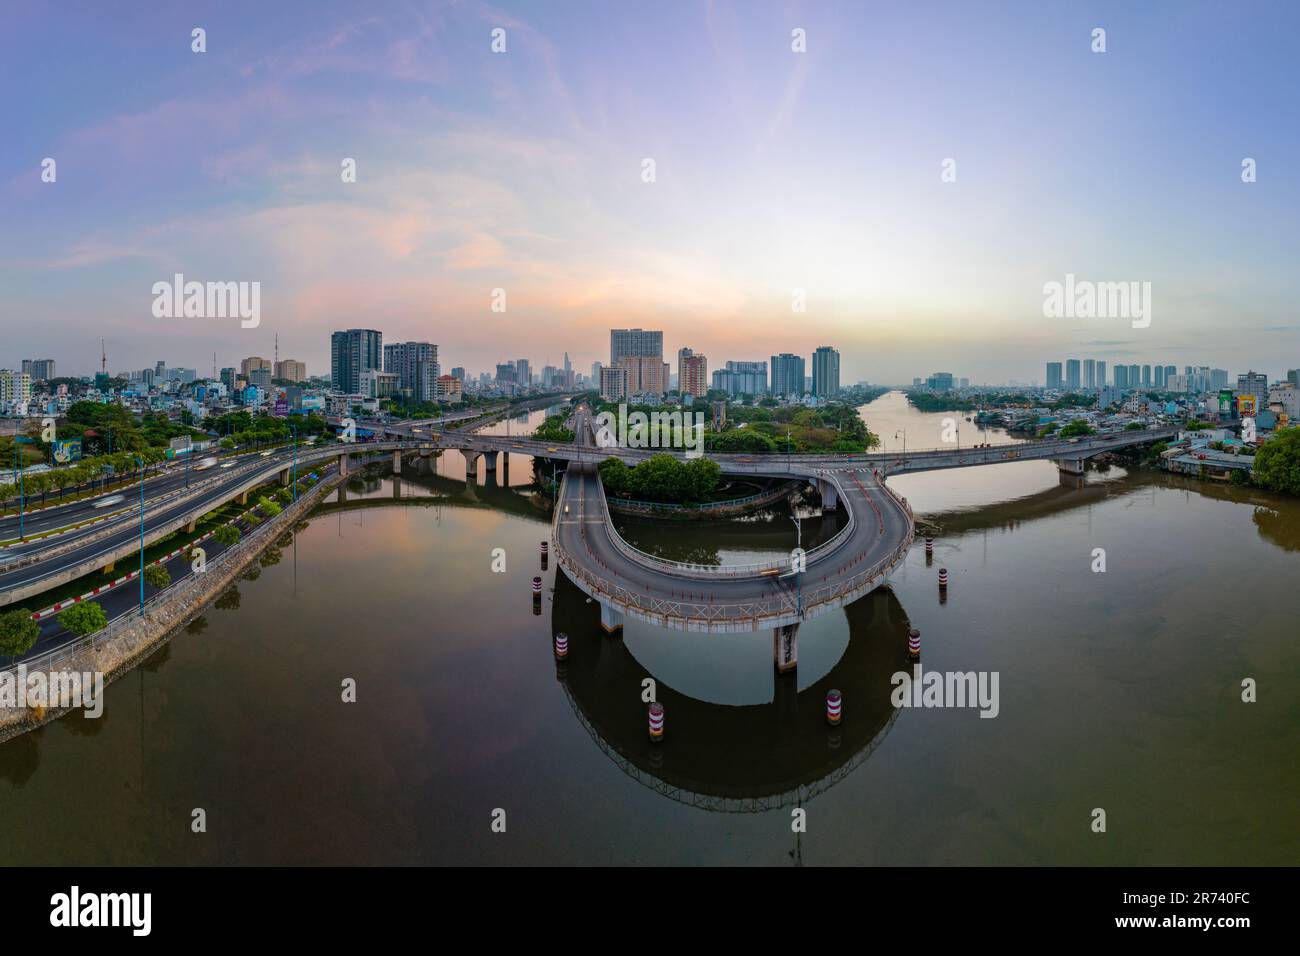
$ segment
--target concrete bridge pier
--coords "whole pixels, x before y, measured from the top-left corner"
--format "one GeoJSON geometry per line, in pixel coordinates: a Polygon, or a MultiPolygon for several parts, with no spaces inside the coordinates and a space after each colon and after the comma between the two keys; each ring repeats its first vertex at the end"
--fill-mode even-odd
{"type": "Polygon", "coordinates": [[[1064,474],[1079,476],[1083,475],[1085,471],[1085,459],[1081,458],[1064,458],[1055,460],[1060,472],[1064,474]]]}
{"type": "Polygon", "coordinates": [[[465,461],[466,473],[467,480],[473,482],[477,482],[478,463],[482,453],[478,451],[470,450],[461,450],[465,461]]]}
{"type": "Polygon", "coordinates": [[[822,506],[824,511],[834,511],[838,506],[838,499],[836,485],[831,481],[826,479],[818,478],[816,481],[816,486],[822,501],[822,506]]]}
{"type": "Polygon", "coordinates": [[[278,473],[280,487],[285,487],[289,486],[291,473],[290,468],[285,468],[278,473]]]}
{"type": "Polygon", "coordinates": [[[400,475],[402,472],[402,453],[400,449],[393,452],[393,456],[392,471],[394,475],[400,475]]]}
{"type": "Polygon", "coordinates": [[[606,603],[600,602],[601,614],[601,626],[608,633],[612,634],[622,630],[624,626],[624,617],[623,612],[606,603]]]}
{"type": "Polygon", "coordinates": [[[349,473],[349,457],[347,453],[344,453],[339,456],[339,472],[340,476],[347,476],[349,473]]]}
{"type": "Polygon", "coordinates": [[[774,664],[779,674],[793,673],[797,667],[797,636],[799,624],[796,623],[777,627],[773,629],[773,644],[774,664]]]}
{"type": "Polygon", "coordinates": [[[484,453],[486,461],[486,472],[495,474],[496,470],[499,451],[495,450],[491,450],[484,453]]]}
{"type": "Polygon", "coordinates": [[[508,452],[502,455],[501,462],[501,473],[500,480],[503,487],[509,487],[509,467],[510,455],[508,452]]]}

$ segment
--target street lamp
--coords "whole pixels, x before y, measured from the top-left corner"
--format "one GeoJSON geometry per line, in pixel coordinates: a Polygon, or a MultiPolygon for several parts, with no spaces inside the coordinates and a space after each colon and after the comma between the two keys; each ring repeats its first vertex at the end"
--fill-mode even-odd
{"type": "Polygon", "coordinates": [[[15,457],[15,472],[19,490],[20,542],[24,537],[24,502],[23,471],[19,467],[19,443],[33,443],[33,439],[23,436],[15,435],[14,441],[15,457]]]}
{"type": "Polygon", "coordinates": [[[898,439],[901,433],[903,444],[903,458],[906,459],[906,434],[905,429],[898,429],[895,433],[895,439],[898,439]]]}
{"type": "Polygon", "coordinates": [[[289,426],[293,434],[293,459],[292,472],[293,500],[296,504],[297,498],[297,489],[296,466],[298,441],[296,425],[290,423],[289,426]]]}
{"type": "Polygon", "coordinates": [[[140,545],[139,604],[140,616],[144,615],[144,587],[145,583],[144,572],[144,532],[145,498],[144,462],[140,456],[133,456],[140,467],[141,474],[140,487],[140,545]]]}
{"type": "MultiPolygon", "coordinates": [[[[802,615],[801,586],[801,571],[805,558],[804,554],[800,553],[798,562],[795,569],[796,581],[797,607],[796,608],[797,614],[802,615]]],[[[791,520],[795,523],[797,534],[797,541],[796,550],[802,552],[801,541],[801,521],[797,515],[791,514],[791,520]]]]}

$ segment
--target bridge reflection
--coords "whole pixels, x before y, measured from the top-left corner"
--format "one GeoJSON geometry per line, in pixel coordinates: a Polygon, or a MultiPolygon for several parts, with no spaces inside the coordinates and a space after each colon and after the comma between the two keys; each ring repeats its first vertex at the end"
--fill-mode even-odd
{"type": "Polygon", "coordinates": [[[890,703],[891,674],[906,667],[907,618],[892,589],[877,589],[844,609],[850,632],[847,649],[828,674],[800,692],[794,675],[776,676],[774,699],[766,704],[737,706],[700,701],[657,681],[656,699],[665,706],[667,731],[663,743],[651,744],[647,729],[647,706],[642,700],[642,680],[650,675],[629,651],[620,635],[607,636],[600,627],[600,608],[562,574],[556,576],[551,629],[569,635],[567,659],[556,663],[556,673],[576,716],[599,748],[623,771],[643,785],[667,797],[694,806],[721,812],[755,812],[801,804],[839,782],[865,761],[888,732],[898,712],[890,703]],[[835,728],[826,721],[826,692],[834,687],[844,694],[844,721],[835,728]]]}

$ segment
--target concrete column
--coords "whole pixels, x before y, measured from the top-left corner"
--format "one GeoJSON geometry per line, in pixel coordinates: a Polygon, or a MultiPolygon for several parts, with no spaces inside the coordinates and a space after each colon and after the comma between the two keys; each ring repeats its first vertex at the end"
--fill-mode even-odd
{"type": "Polygon", "coordinates": [[[782,674],[795,671],[797,664],[797,634],[799,625],[796,623],[773,628],[774,664],[778,672],[782,674]]]}
{"type": "Polygon", "coordinates": [[[246,505],[248,501],[249,493],[248,491],[244,491],[236,498],[237,502],[241,505],[246,505]]]}
{"type": "Polygon", "coordinates": [[[465,460],[467,481],[477,481],[478,461],[482,454],[481,452],[470,450],[463,450],[462,454],[465,460]]]}
{"type": "Polygon", "coordinates": [[[196,531],[197,519],[190,519],[185,529],[186,533],[193,533],[196,531]]]}
{"type": "Polygon", "coordinates": [[[838,505],[837,489],[834,483],[828,479],[817,478],[817,485],[822,501],[822,506],[825,511],[832,511],[836,509],[838,505]]]}
{"type": "Polygon", "coordinates": [[[290,483],[291,469],[286,468],[279,473],[279,484],[283,487],[287,487],[290,483]]]}
{"type": "Polygon", "coordinates": [[[601,612],[601,624],[603,629],[608,633],[612,633],[623,629],[624,623],[624,617],[623,612],[602,601],[600,604],[601,612]]]}
{"type": "Polygon", "coordinates": [[[1066,458],[1055,460],[1059,470],[1064,473],[1072,475],[1083,475],[1085,471],[1085,460],[1081,458],[1066,458]]]}
{"type": "Polygon", "coordinates": [[[498,455],[498,451],[494,450],[484,452],[486,459],[486,472],[493,473],[496,471],[498,455]]]}
{"type": "Polygon", "coordinates": [[[393,461],[392,470],[394,475],[400,475],[402,471],[402,454],[400,450],[394,450],[393,455],[393,461]]]}
{"type": "Polygon", "coordinates": [[[339,471],[341,476],[347,476],[349,473],[349,458],[347,453],[339,455],[339,471]]]}
{"type": "Polygon", "coordinates": [[[508,487],[509,483],[509,466],[510,454],[507,452],[502,455],[501,462],[501,485],[508,487]]]}

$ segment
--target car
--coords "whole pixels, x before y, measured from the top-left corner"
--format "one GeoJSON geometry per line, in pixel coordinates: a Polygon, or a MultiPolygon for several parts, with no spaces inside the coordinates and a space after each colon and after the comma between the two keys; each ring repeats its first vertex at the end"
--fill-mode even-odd
{"type": "Polygon", "coordinates": [[[107,507],[120,503],[125,500],[124,495],[116,494],[100,500],[93,504],[93,507],[97,509],[107,507]]]}

